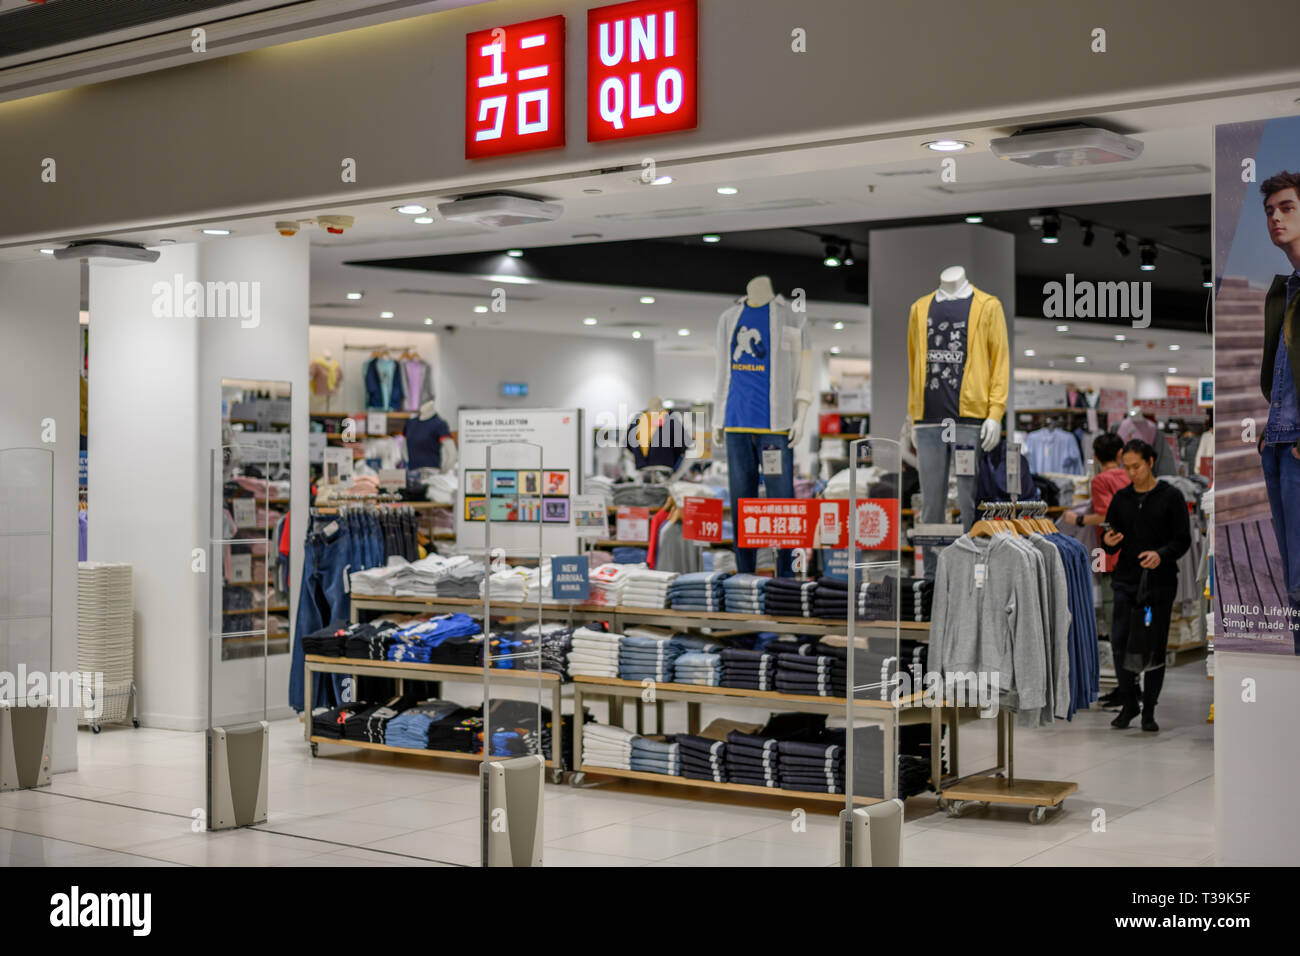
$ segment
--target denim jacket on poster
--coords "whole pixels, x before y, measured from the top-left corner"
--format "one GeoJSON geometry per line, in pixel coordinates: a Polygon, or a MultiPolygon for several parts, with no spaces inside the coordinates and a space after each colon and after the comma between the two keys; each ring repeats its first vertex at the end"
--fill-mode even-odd
{"type": "Polygon", "coordinates": [[[1300,429],[1300,397],[1297,393],[1297,384],[1300,380],[1300,335],[1296,334],[1300,326],[1300,295],[1291,296],[1288,301],[1288,276],[1276,275],[1265,299],[1265,341],[1261,366],[1261,391],[1270,404],[1270,413],[1265,435],[1267,441],[1270,431],[1282,435],[1296,434],[1294,429],[1300,429]],[[1287,355],[1291,372],[1289,388],[1283,380],[1279,395],[1275,398],[1273,391],[1279,355],[1283,350],[1287,355]],[[1285,350],[1279,347],[1285,342],[1285,350]]]}

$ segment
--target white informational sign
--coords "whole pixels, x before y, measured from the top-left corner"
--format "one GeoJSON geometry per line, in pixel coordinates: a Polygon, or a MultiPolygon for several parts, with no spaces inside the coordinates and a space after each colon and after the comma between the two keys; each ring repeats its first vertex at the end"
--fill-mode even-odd
{"type": "Polygon", "coordinates": [[[350,484],[353,473],[353,453],[350,447],[326,447],[323,451],[323,483],[328,485],[345,484],[350,484]]]}
{"type": "Polygon", "coordinates": [[[256,526],[256,507],[254,497],[238,497],[231,499],[233,520],[238,528],[250,528],[256,526]]]}
{"type": "Polygon", "coordinates": [[[323,462],[323,454],[324,450],[327,446],[327,439],[324,432],[308,432],[308,451],[309,463],[315,464],[319,464],[323,462]]]}
{"type": "Polygon", "coordinates": [[[609,518],[604,496],[598,495],[576,495],[571,498],[571,509],[575,533],[578,538],[589,538],[599,540],[609,540],[609,518]]]}
{"type": "Polygon", "coordinates": [[[240,461],[248,464],[288,462],[290,454],[290,434],[286,432],[249,432],[234,432],[234,443],[237,447],[240,461]]]}
{"type": "Polygon", "coordinates": [[[1062,384],[1044,383],[1017,380],[1014,384],[1014,404],[1017,412],[1038,409],[1063,409],[1067,407],[1067,393],[1066,386],[1062,384]]]}
{"type": "Polygon", "coordinates": [[[869,414],[871,410],[871,390],[868,385],[856,388],[848,389],[841,389],[838,396],[838,404],[836,411],[842,414],[869,414]]]}
{"type": "Polygon", "coordinates": [[[229,582],[234,583],[251,583],[252,577],[252,557],[249,553],[231,555],[230,562],[230,575],[229,582]]]}
{"type": "Polygon", "coordinates": [[[385,412],[367,412],[367,425],[366,430],[368,435],[375,436],[384,436],[388,434],[387,416],[385,412]]]}
{"type": "Polygon", "coordinates": [[[407,473],[406,469],[380,469],[378,476],[378,482],[381,488],[386,489],[400,489],[406,487],[407,473]]]}
{"type": "Polygon", "coordinates": [[[491,545],[523,558],[538,549],[539,531],[544,556],[572,554],[579,550],[573,510],[582,475],[582,411],[577,409],[462,409],[458,416],[459,459],[456,519],[457,543],[469,553],[484,546],[487,522],[491,521],[491,545]]]}

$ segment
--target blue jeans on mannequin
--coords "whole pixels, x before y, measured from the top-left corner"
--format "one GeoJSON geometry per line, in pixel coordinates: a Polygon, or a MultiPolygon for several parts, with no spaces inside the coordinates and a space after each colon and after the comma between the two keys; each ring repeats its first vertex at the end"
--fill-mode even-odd
{"type": "MultiPolygon", "coordinates": [[[[1293,445],[1264,443],[1261,453],[1261,464],[1272,517],[1273,526],[1282,562],[1282,575],[1290,606],[1294,610],[1300,611],[1300,459],[1296,458],[1293,445]]],[[[1291,629],[1294,653],[1300,656],[1300,630],[1291,629]]],[[[1294,616],[1287,622],[1292,629],[1300,624],[1300,617],[1294,616]]]]}
{"type": "MultiPolygon", "coordinates": [[[[788,437],[785,433],[771,434],[729,431],[725,434],[733,527],[739,522],[739,498],[757,498],[760,476],[768,498],[794,498],[793,470],[794,466],[793,450],[789,444],[788,437]],[[781,474],[762,474],[763,451],[772,449],[781,451],[781,474]]],[[[756,565],[756,550],[742,549],[737,546],[735,550],[738,573],[754,573],[756,565]]],[[[792,551],[783,549],[778,552],[777,577],[793,577],[792,551]]]]}
{"type": "MultiPolygon", "coordinates": [[[[980,425],[953,424],[949,441],[944,441],[947,425],[918,424],[913,428],[913,440],[916,447],[920,487],[922,497],[921,522],[928,524],[947,524],[948,477],[955,450],[960,447],[976,449],[980,448],[980,425]]],[[[972,475],[957,477],[958,499],[963,529],[969,531],[974,521],[976,476],[972,475]]],[[[938,549],[926,547],[924,555],[925,577],[933,578],[936,572],[938,549]]]]}

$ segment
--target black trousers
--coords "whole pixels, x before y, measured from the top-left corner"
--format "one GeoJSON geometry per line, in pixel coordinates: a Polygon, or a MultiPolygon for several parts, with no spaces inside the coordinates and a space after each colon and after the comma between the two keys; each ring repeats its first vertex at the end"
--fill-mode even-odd
{"type": "MultiPolygon", "coordinates": [[[[1115,581],[1113,586],[1114,600],[1110,641],[1112,645],[1118,684],[1124,703],[1135,700],[1138,687],[1138,674],[1123,668],[1122,664],[1127,648],[1131,614],[1137,604],[1136,587],[1115,581]]],[[[1151,593],[1152,623],[1153,635],[1159,651],[1153,649],[1152,658],[1163,660],[1167,645],[1175,591],[1151,593]]],[[[1164,681],[1166,666],[1162,665],[1142,673],[1143,709],[1148,713],[1153,711],[1164,681]]]]}

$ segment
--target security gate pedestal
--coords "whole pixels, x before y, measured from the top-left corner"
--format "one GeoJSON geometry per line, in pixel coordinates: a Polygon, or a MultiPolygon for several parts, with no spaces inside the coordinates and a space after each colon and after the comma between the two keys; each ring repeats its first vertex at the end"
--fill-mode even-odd
{"type": "Polygon", "coordinates": [[[207,830],[224,830],[264,823],[267,815],[269,724],[266,720],[227,727],[213,727],[208,734],[208,761],[207,830]]]}
{"type": "Polygon", "coordinates": [[[53,708],[46,706],[11,706],[9,702],[0,702],[0,792],[13,790],[43,787],[50,785],[50,757],[54,716],[53,708]]]}

